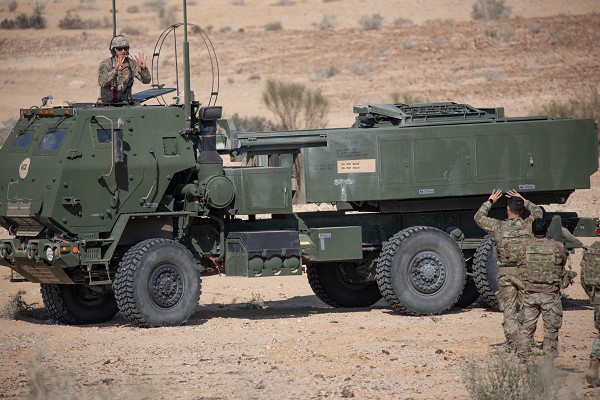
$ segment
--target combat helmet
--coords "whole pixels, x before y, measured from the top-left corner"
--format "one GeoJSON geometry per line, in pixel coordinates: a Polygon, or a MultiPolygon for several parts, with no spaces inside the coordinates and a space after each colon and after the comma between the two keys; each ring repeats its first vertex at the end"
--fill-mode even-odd
{"type": "Polygon", "coordinates": [[[113,37],[109,45],[109,49],[111,52],[117,47],[129,47],[129,43],[126,37],[122,35],[118,35],[114,37],[113,37]]]}

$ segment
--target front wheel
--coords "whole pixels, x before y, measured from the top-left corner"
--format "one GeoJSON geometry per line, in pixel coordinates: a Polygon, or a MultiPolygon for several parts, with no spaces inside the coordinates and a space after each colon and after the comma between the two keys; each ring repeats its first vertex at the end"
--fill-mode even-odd
{"type": "Polygon", "coordinates": [[[64,324],[77,325],[101,323],[111,320],[118,311],[117,302],[116,304],[114,293],[109,286],[101,286],[93,287],[81,284],[68,285],[60,284],[47,284],[41,283],[40,290],[44,304],[54,318],[59,322],[64,324]]]}
{"type": "Polygon", "coordinates": [[[199,300],[201,289],[201,278],[194,259],[190,251],[178,242],[166,239],[157,238],[145,240],[133,246],[127,251],[119,265],[114,284],[116,299],[119,309],[131,324],[142,327],[170,326],[183,324],[194,312],[199,300]]]}
{"type": "Polygon", "coordinates": [[[454,240],[447,234],[435,228],[423,226],[417,226],[405,229],[394,235],[384,247],[378,261],[376,278],[380,291],[388,303],[395,311],[415,315],[438,314],[452,307],[462,294],[466,279],[466,268],[462,252],[454,240]]]}

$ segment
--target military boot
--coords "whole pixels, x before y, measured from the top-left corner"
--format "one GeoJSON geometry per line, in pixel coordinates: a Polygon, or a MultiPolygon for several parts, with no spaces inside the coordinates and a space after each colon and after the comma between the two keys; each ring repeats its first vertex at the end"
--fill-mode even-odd
{"type": "Polygon", "coordinates": [[[600,383],[599,374],[598,375],[600,364],[600,359],[591,356],[590,360],[590,364],[588,370],[585,375],[586,381],[593,387],[599,387],[600,383]]]}

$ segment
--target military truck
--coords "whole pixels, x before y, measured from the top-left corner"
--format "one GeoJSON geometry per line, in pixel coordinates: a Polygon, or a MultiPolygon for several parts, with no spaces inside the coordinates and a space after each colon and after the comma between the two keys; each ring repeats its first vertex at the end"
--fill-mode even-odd
{"type": "MultiPolygon", "coordinates": [[[[183,324],[195,311],[201,294],[201,273],[218,265],[227,275],[253,277],[306,274],[314,294],[331,307],[369,307],[383,297],[394,311],[414,315],[439,314],[453,307],[470,305],[480,294],[493,304],[496,285],[490,241],[474,223],[473,214],[494,188],[516,189],[538,205],[564,203],[576,189],[590,188],[590,176],[598,170],[597,129],[593,120],[540,117],[507,118],[502,108],[478,108],[458,103],[396,104],[367,104],[355,106],[356,123],[348,128],[271,132],[238,132],[232,120],[222,119],[222,107],[195,102],[189,84],[189,54],[185,53],[184,103],[147,105],[147,101],[174,90],[158,84],[152,89],[135,95],[132,103],[108,104],[82,103],[21,109],[20,117],[0,153],[0,223],[11,235],[0,239],[0,264],[12,269],[12,279],[40,283],[44,303],[57,321],[68,324],[93,324],[110,320],[119,310],[133,326],[147,327],[183,324]],[[302,192],[305,204],[331,204],[333,211],[294,212],[293,194],[302,192]],[[224,167],[223,156],[239,162],[259,157],[264,161],[257,167],[248,162],[224,167]],[[295,180],[294,163],[302,153],[301,179],[295,180]]],[[[577,236],[598,236],[598,219],[580,217],[576,213],[547,213],[546,217],[577,236]]],[[[491,215],[504,218],[503,203],[492,208],[491,215]]],[[[184,17],[184,52],[189,51],[184,17]]]]}

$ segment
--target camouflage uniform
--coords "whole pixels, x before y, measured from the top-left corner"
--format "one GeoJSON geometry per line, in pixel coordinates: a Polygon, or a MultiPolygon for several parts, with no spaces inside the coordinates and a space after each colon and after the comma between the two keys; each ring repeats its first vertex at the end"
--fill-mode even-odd
{"type": "Polygon", "coordinates": [[[600,386],[600,381],[598,378],[598,370],[600,363],[600,242],[596,242],[584,250],[583,256],[581,264],[581,275],[580,280],[583,288],[590,298],[590,301],[594,308],[594,323],[595,327],[599,332],[592,345],[590,356],[590,367],[586,375],[586,380],[593,386],[600,386]]]}
{"type": "Polygon", "coordinates": [[[532,237],[531,225],[535,218],[540,218],[544,215],[542,209],[526,199],[523,206],[530,212],[530,216],[525,219],[517,218],[502,221],[486,216],[493,204],[489,201],[484,202],[475,215],[474,219],[477,224],[494,238],[496,245],[494,251],[494,257],[498,265],[498,280],[499,290],[497,294],[500,309],[504,315],[503,325],[506,341],[509,350],[515,350],[518,343],[519,330],[518,315],[521,299],[520,291],[522,284],[519,279],[518,262],[517,256],[519,247],[522,242],[532,237]]]}
{"type": "Polygon", "coordinates": [[[560,291],[560,285],[566,272],[564,266],[568,257],[563,244],[550,239],[536,237],[521,245],[519,251],[519,263],[522,268],[521,279],[524,285],[522,300],[522,307],[519,314],[520,331],[519,350],[519,356],[526,356],[531,350],[535,342],[533,338],[535,333],[539,316],[541,313],[544,326],[544,336],[543,345],[544,355],[551,360],[558,355],[558,331],[562,325],[563,312],[560,291]]]}
{"type": "Polygon", "coordinates": [[[127,57],[122,70],[117,72],[115,68],[115,58],[111,57],[103,60],[99,67],[98,83],[100,87],[100,97],[103,103],[108,104],[114,102],[131,102],[133,76],[145,84],[150,83],[151,79],[149,68],[141,69],[137,61],[127,57]]]}

